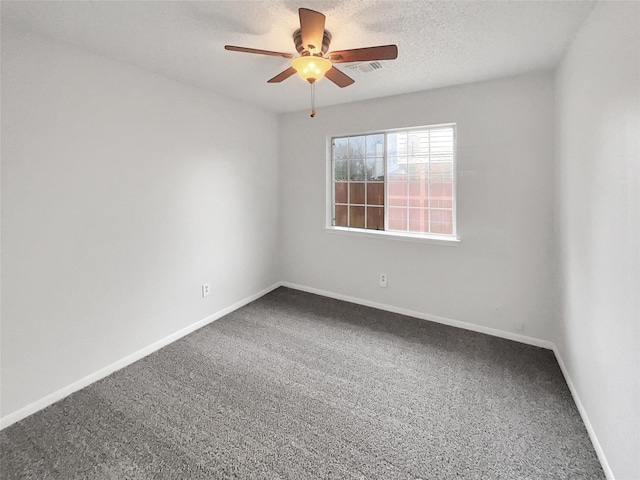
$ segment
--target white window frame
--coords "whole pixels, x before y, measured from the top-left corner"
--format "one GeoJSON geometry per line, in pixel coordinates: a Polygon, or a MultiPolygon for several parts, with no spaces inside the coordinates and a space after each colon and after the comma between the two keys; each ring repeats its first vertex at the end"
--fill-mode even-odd
{"type": "Polygon", "coordinates": [[[432,243],[446,245],[457,245],[460,241],[457,222],[457,124],[453,123],[439,124],[390,129],[375,131],[328,135],[327,140],[326,197],[326,213],[325,232],[370,238],[389,239],[416,242],[432,243]],[[453,131],[452,191],[452,215],[453,231],[452,235],[405,231],[387,230],[389,209],[387,195],[388,169],[387,152],[387,134],[398,132],[408,132],[419,130],[443,128],[444,127],[451,127],[453,131]],[[353,227],[333,226],[334,190],[334,165],[332,155],[334,138],[340,138],[376,134],[384,134],[385,141],[384,156],[385,173],[384,178],[384,220],[385,230],[377,230],[353,227]]]}

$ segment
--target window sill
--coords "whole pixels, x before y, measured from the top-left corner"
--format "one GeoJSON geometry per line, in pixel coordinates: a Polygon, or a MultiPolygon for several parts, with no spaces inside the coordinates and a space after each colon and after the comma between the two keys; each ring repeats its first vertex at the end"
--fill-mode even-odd
{"type": "Polygon", "coordinates": [[[344,234],[354,236],[405,241],[436,244],[451,246],[456,246],[460,243],[460,239],[455,237],[444,237],[420,235],[407,233],[383,231],[377,230],[368,230],[356,228],[329,226],[324,228],[324,232],[336,234],[344,234]]]}

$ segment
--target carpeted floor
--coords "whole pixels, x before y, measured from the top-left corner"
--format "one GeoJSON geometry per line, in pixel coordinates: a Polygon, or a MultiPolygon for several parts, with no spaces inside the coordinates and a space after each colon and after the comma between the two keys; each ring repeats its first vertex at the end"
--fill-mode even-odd
{"type": "Polygon", "coordinates": [[[0,472],[3,479],[214,479],[218,478],[303,479],[593,479],[605,477],[552,351],[283,288],[278,289],[258,300],[28,418],[0,432],[0,472]]]}

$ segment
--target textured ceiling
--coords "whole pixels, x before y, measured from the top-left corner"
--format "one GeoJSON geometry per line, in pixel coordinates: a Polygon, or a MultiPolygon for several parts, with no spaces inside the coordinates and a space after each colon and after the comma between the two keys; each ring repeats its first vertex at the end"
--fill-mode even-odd
{"type": "Polygon", "coordinates": [[[593,6],[591,1],[425,1],[405,0],[291,1],[277,0],[237,1],[65,1],[25,2],[2,1],[2,21],[113,59],[276,112],[301,111],[309,107],[310,88],[297,75],[279,84],[267,84],[266,80],[290,66],[287,59],[224,51],[223,45],[228,44],[295,53],[291,35],[299,25],[297,9],[304,6],[326,14],[326,28],[333,36],[330,51],[395,43],[399,49],[398,60],[379,62],[383,67],[366,73],[347,63],[339,67],[357,81],[354,85],[341,89],[325,79],[317,83],[317,103],[318,107],[506,76],[554,67],[593,6]]]}

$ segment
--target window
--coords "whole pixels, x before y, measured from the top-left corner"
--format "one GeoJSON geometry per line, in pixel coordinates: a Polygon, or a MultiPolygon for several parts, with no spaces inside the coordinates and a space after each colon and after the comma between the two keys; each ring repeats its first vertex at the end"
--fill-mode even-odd
{"type": "Polygon", "coordinates": [[[455,125],[439,125],[376,133],[332,138],[331,146],[332,172],[332,226],[358,229],[400,232],[414,236],[456,238],[455,183],[455,125]]]}

